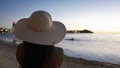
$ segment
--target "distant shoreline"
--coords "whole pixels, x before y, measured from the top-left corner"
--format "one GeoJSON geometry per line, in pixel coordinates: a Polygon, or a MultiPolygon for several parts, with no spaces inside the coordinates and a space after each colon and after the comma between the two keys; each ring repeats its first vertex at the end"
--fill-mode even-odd
{"type": "Polygon", "coordinates": [[[67,33],[95,33],[89,30],[85,29],[83,30],[68,30],[67,33]]]}

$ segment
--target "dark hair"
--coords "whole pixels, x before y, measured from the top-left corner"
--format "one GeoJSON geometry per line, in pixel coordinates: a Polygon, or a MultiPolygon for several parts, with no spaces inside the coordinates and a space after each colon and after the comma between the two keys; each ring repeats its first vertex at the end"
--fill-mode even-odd
{"type": "Polygon", "coordinates": [[[53,52],[53,48],[54,46],[49,45],[45,45],[37,44],[26,42],[24,40],[23,44],[25,45],[24,54],[24,59],[23,64],[25,67],[26,68],[42,68],[42,67],[46,60],[47,63],[47,60],[53,52]]]}

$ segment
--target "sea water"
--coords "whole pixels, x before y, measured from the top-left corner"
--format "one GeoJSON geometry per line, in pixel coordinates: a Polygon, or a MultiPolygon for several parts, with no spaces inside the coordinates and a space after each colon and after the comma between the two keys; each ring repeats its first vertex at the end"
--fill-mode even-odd
{"type": "Polygon", "coordinates": [[[64,40],[58,44],[57,45],[58,47],[62,47],[64,49],[65,55],[73,57],[82,58],[84,58],[90,60],[95,60],[104,62],[108,62],[118,64],[120,64],[120,34],[67,34],[64,40]]]}
{"type": "Polygon", "coordinates": [[[7,33],[5,34],[0,34],[0,40],[5,43],[10,42],[14,42],[16,40],[17,45],[18,44],[22,42],[23,41],[17,38],[12,34],[11,33],[7,33]]]}
{"type": "MultiPolygon", "coordinates": [[[[55,46],[63,48],[64,50],[65,55],[72,57],[82,58],[90,60],[94,60],[98,61],[107,62],[118,64],[120,64],[120,34],[91,34],[85,33],[87,34],[67,34],[63,40],[55,46]]],[[[0,34],[0,40],[6,41],[7,42],[11,42],[15,39],[14,36],[15,35],[9,34],[0,34]]],[[[20,44],[21,41],[17,39],[20,44]]]]}

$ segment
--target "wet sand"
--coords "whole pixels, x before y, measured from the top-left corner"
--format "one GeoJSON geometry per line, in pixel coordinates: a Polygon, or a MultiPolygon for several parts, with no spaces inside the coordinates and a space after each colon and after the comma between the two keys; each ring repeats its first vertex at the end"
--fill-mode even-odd
{"type": "Polygon", "coordinates": [[[65,57],[64,61],[60,68],[120,68],[120,65],[108,63],[106,62],[102,62],[89,60],[84,59],[80,58],[66,57],[65,57]]]}
{"type": "MultiPolygon", "coordinates": [[[[94,61],[82,59],[83,58],[77,58],[69,57],[65,56],[64,58],[64,62],[63,63],[60,67],[61,68],[120,68],[120,65],[107,63],[103,62],[94,61]]],[[[18,64],[15,56],[16,50],[16,46],[14,44],[8,43],[7,44],[0,41],[0,68],[18,68],[19,64],[18,64]]]]}

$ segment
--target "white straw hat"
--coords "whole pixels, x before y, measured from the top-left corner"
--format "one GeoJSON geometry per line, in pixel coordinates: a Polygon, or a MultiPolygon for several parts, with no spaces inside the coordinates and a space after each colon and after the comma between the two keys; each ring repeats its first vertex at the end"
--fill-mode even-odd
{"type": "Polygon", "coordinates": [[[24,41],[25,41],[38,44],[49,45],[54,45],[61,41],[65,36],[66,34],[66,29],[64,25],[65,24],[63,24],[60,22],[56,21],[52,21],[51,17],[49,13],[44,11],[38,11],[34,12],[29,18],[23,18],[19,20],[15,26],[15,32],[14,32],[16,37],[24,41]]]}

